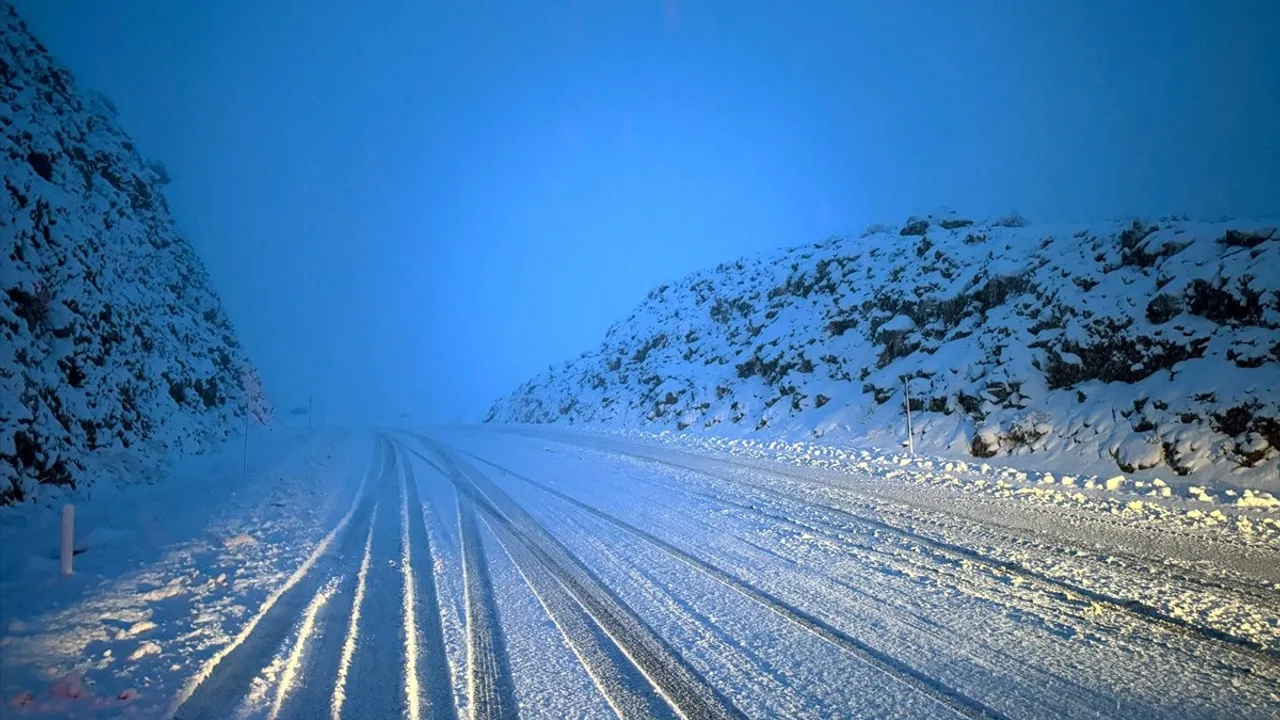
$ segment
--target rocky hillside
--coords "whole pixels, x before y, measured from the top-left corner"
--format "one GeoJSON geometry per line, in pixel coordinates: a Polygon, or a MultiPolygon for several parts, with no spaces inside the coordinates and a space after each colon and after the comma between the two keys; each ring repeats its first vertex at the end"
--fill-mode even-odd
{"type": "Polygon", "coordinates": [[[245,410],[241,378],[246,362],[199,259],[174,226],[160,187],[169,180],[159,164],[145,162],[115,120],[115,110],[107,99],[79,88],[71,74],[55,62],[6,3],[0,6],[0,151],[3,160],[3,190],[0,195],[0,295],[0,505],[28,498],[40,483],[75,487],[94,480],[84,470],[93,453],[128,451],[196,451],[225,436],[245,410]]]}
{"type": "Polygon", "coordinates": [[[907,439],[903,392],[909,391],[916,448],[942,455],[987,457],[1023,454],[1135,471],[1151,468],[1165,476],[1221,474],[1280,485],[1280,237],[1275,220],[1204,223],[1181,219],[1137,220],[1080,227],[1034,226],[1015,216],[979,224],[947,212],[871,228],[858,238],[841,238],[720,266],[655,289],[630,316],[610,328],[601,347],[538,376],[494,404],[487,420],[509,422],[585,422],[731,434],[748,433],[896,446],[907,439]]]}

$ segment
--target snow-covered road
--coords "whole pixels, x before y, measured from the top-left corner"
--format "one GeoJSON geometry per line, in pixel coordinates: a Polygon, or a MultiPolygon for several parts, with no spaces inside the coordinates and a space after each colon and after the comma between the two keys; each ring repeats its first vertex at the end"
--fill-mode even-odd
{"type": "Polygon", "coordinates": [[[1280,714],[1280,548],[1179,531],[1169,537],[1110,517],[1032,512],[1024,503],[828,471],[690,451],[614,437],[518,428],[368,434],[365,472],[334,479],[334,495],[348,498],[261,603],[235,621],[236,632],[175,673],[163,707],[178,718],[683,717],[1006,717],[1197,717],[1272,718],[1280,714]]]}

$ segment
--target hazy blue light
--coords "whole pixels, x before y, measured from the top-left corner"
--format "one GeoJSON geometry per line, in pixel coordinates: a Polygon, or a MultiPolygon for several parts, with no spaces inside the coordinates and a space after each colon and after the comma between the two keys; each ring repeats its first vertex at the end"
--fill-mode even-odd
{"type": "Polygon", "coordinates": [[[946,205],[977,217],[1017,209],[1034,220],[1091,220],[1131,214],[1242,215],[1280,213],[1280,4],[1266,0],[1177,0],[721,2],[616,0],[439,2],[123,2],[22,0],[16,4],[37,33],[86,84],[111,96],[145,154],[163,159],[174,179],[169,194],[179,223],[201,253],[242,336],[282,406],[321,395],[333,421],[395,421],[404,409],[423,420],[478,419],[490,400],[545,366],[597,345],[605,329],[659,283],[742,254],[805,242],[946,205]]]}

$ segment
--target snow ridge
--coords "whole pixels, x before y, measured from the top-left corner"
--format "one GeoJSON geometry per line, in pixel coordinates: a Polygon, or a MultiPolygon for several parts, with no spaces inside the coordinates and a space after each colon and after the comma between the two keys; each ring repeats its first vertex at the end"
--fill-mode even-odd
{"type": "Polygon", "coordinates": [[[944,212],[910,219],[899,227],[877,224],[857,238],[842,237],[718,266],[655,289],[633,313],[610,328],[599,348],[538,375],[492,405],[486,422],[578,423],[702,432],[896,446],[906,441],[904,383],[907,379],[917,449],[942,455],[988,457],[1029,455],[1050,468],[1060,459],[1136,473],[1222,478],[1270,490],[1280,484],[1280,235],[1273,219],[1194,222],[1184,217],[1109,222],[1083,226],[1036,226],[1014,217],[978,222],[944,212]]]}
{"type": "Polygon", "coordinates": [[[79,88],[71,74],[57,63],[7,4],[0,11],[0,153],[4,158],[0,211],[0,292],[0,505],[33,498],[39,488],[84,486],[91,478],[86,462],[105,455],[156,456],[158,450],[199,451],[227,435],[246,410],[241,378],[247,366],[234,332],[192,247],[177,232],[160,188],[170,180],[160,164],[145,161],[115,121],[116,109],[106,98],[79,88]]]}

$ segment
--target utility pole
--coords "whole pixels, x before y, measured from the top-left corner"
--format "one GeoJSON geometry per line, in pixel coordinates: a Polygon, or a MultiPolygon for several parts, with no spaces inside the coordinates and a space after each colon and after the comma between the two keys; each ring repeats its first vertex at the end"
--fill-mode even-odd
{"type": "Polygon", "coordinates": [[[913,436],[910,407],[910,402],[908,380],[907,376],[903,376],[904,392],[904,399],[908,431],[908,447],[910,455],[914,455],[913,436]]]}

